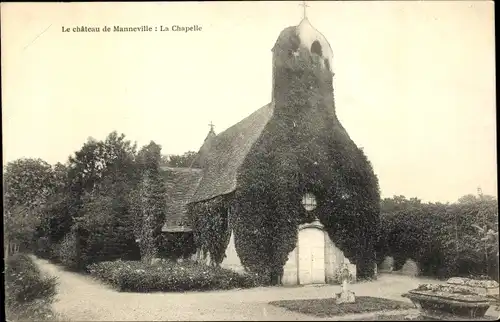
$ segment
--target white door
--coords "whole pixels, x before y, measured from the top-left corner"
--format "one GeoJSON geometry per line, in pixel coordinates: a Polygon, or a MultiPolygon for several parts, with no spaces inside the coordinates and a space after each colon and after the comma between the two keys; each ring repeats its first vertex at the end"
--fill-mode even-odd
{"type": "Polygon", "coordinates": [[[299,231],[299,245],[298,249],[299,257],[298,261],[299,279],[300,284],[325,284],[325,250],[324,231],[317,228],[306,228],[299,231]]]}

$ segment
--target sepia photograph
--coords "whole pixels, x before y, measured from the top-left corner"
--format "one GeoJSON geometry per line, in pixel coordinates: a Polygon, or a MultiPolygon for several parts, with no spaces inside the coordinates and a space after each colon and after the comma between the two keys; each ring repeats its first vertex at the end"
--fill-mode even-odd
{"type": "Polygon", "coordinates": [[[134,2],[1,2],[1,64],[5,310],[7,321],[492,321],[500,319],[494,1],[428,1],[196,1],[134,2]]]}

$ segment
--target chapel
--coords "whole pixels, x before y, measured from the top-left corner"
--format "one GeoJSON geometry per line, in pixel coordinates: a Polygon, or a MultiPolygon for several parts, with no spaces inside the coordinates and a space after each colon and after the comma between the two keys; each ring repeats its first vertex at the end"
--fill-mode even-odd
{"type": "Polygon", "coordinates": [[[166,220],[161,232],[170,236],[180,236],[194,243],[195,251],[185,256],[210,265],[217,265],[237,271],[255,271],[265,264],[272,270],[276,266],[278,283],[290,285],[336,283],[339,269],[347,265],[353,278],[372,275],[375,262],[374,235],[380,211],[378,181],[367,158],[351,139],[337,117],[333,89],[333,51],[328,41],[305,16],[298,25],[285,28],[280,33],[272,49],[272,100],[248,116],[219,134],[211,127],[190,168],[163,168],[167,190],[166,220]]]}

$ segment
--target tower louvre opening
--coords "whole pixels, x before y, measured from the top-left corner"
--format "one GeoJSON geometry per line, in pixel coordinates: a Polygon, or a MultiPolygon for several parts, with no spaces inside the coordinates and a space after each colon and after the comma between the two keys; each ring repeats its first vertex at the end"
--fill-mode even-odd
{"type": "Polygon", "coordinates": [[[320,43],[317,40],[313,42],[311,46],[311,52],[316,54],[320,56],[322,56],[322,48],[320,43]]]}

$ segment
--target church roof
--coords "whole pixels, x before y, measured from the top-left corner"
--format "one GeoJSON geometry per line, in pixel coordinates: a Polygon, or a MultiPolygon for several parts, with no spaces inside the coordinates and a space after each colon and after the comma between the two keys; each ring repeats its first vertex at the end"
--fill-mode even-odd
{"type": "Polygon", "coordinates": [[[203,144],[199,150],[195,158],[191,167],[195,167],[202,168],[205,166],[205,161],[209,151],[210,151],[215,137],[216,137],[216,135],[212,128],[211,128],[205,139],[203,144]]]}
{"type": "Polygon", "coordinates": [[[166,206],[166,219],[162,231],[177,231],[181,227],[190,226],[186,221],[187,217],[187,206],[199,183],[203,173],[201,169],[189,168],[178,168],[162,167],[164,179],[166,186],[167,205],[166,206]]]}
{"type": "Polygon", "coordinates": [[[206,155],[203,170],[203,176],[190,202],[195,202],[210,199],[220,195],[228,194],[236,189],[237,185],[237,172],[254,143],[258,138],[271,117],[273,112],[273,105],[269,103],[256,111],[249,116],[213,138],[211,144],[211,148],[206,155]]]}
{"type": "Polygon", "coordinates": [[[188,212],[187,205],[191,203],[211,199],[220,195],[228,194],[237,188],[237,172],[251,148],[272,116],[273,110],[273,105],[269,103],[218,135],[210,132],[199,152],[197,163],[203,163],[202,168],[180,168],[162,167],[166,188],[167,201],[166,210],[166,219],[162,231],[167,232],[181,232],[190,231],[188,219],[188,212]]]}

